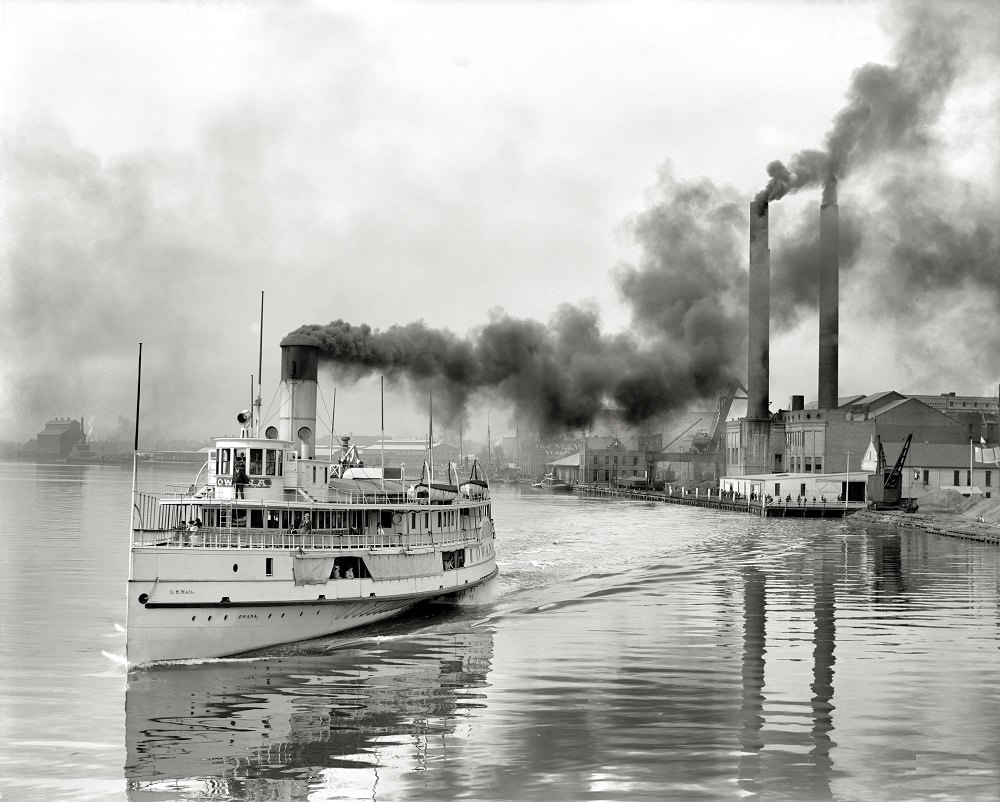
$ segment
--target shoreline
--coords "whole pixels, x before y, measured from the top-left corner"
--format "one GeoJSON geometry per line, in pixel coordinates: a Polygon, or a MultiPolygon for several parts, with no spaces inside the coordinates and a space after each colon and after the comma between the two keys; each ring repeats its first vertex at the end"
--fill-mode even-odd
{"type": "Polygon", "coordinates": [[[917,529],[925,532],[993,544],[1000,544],[1000,524],[974,520],[954,512],[917,512],[861,510],[851,516],[851,520],[859,520],[872,523],[889,523],[901,528],[917,529]]]}

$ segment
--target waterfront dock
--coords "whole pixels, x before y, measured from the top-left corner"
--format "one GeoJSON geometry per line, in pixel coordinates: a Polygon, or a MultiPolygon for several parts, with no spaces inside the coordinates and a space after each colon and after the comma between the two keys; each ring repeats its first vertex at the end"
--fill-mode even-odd
{"type": "Polygon", "coordinates": [[[602,485],[582,485],[574,485],[574,491],[581,495],[620,498],[695,506],[766,517],[811,518],[838,518],[853,514],[866,508],[865,502],[809,501],[804,499],[789,501],[779,499],[765,500],[752,499],[748,497],[734,498],[727,495],[697,490],[675,490],[671,488],[661,491],[619,488],[602,485]]]}

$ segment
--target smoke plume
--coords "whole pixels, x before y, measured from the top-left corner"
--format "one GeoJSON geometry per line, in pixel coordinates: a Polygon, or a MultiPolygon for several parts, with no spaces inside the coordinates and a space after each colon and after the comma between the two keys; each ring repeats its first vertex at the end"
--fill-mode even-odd
{"type": "Polygon", "coordinates": [[[775,201],[787,194],[807,187],[823,185],[823,203],[837,203],[837,183],[878,156],[888,153],[915,155],[933,145],[929,127],[938,119],[963,65],[963,53],[978,17],[974,4],[938,3],[900,5],[888,24],[901,32],[893,50],[895,61],[894,65],[867,64],[854,71],[847,93],[847,103],[837,114],[827,135],[824,150],[803,150],[793,155],[787,163],[773,161],[767,165],[768,182],[757,196],[757,200],[775,201]]]}
{"type": "Polygon", "coordinates": [[[327,325],[305,325],[290,334],[307,338],[320,348],[322,360],[350,379],[375,374],[434,388],[435,398],[443,395],[446,415],[452,423],[461,417],[468,401],[486,396],[511,403],[519,420],[531,420],[544,432],[587,428],[604,407],[616,406],[626,421],[634,424],[716,393],[739,369],[739,359],[732,345],[744,336],[745,311],[740,300],[745,293],[745,272],[738,269],[740,233],[745,227],[742,210],[723,192],[706,181],[682,182],[664,167],[660,186],[662,200],[629,222],[644,256],[638,265],[622,265],[616,275],[619,291],[632,310],[634,334],[603,334],[596,310],[563,305],[547,325],[495,311],[487,324],[465,338],[418,322],[378,330],[337,320],[327,325]]]}

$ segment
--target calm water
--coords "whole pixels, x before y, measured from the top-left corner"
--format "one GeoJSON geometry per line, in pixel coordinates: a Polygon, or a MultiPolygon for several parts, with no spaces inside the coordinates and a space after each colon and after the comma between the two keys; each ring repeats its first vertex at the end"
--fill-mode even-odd
{"type": "MultiPolygon", "coordinates": [[[[127,676],[115,657],[123,653],[130,467],[0,465],[0,794],[4,800],[451,800],[729,800],[992,800],[1000,797],[1000,549],[925,534],[820,522],[775,521],[662,505],[531,494],[501,487],[494,493],[501,577],[463,604],[426,606],[406,618],[294,647],[280,647],[260,658],[147,669],[127,676]]],[[[147,491],[190,479],[194,472],[143,466],[139,485],[147,491]]]]}

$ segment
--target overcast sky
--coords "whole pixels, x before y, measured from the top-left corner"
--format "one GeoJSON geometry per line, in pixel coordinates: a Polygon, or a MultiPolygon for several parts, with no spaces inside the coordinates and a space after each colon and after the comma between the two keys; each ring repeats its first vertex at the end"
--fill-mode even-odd
{"type": "MultiPolygon", "coordinates": [[[[143,342],[143,427],[147,433],[199,437],[232,432],[257,370],[260,298],[264,291],[263,401],[273,415],[281,337],[300,326],[341,320],[382,330],[419,321],[473,343],[490,319],[550,324],[567,309],[586,312],[618,354],[666,353],[673,369],[702,370],[669,352],[698,350],[686,317],[694,308],[726,310],[730,324],[745,314],[746,206],[768,181],[767,163],[810,149],[824,150],[844,108],[873,102],[849,167],[838,175],[848,257],[841,276],[840,394],[882,391],[995,393],[998,379],[998,181],[1000,21],[995,3],[764,2],[596,2],[576,3],[4,2],[0,8],[0,89],[3,93],[0,256],[0,440],[28,440],[53,416],[86,417],[95,437],[131,432],[138,342],[143,342]],[[655,221],[682,208],[693,216],[687,234],[655,221]],[[887,67],[865,83],[857,72],[868,63],[887,67]],[[745,220],[718,228],[730,204],[745,220]],[[684,278],[694,271],[707,279],[693,289],[684,278]]],[[[772,298],[771,409],[785,408],[792,393],[816,399],[816,317],[807,262],[821,189],[809,184],[770,207],[776,297],[772,298]]],[[[353,383],[335,366],[323,374],[320,410],[330,407],[337,386],[337,431],[371,434],[379,429],[378,378],[353,383]]],[[[494,436],[514,429],[510,388],[480,388],[469,396],[465,435],[482,439],[488,407],[494,436]]],[[[396,434],[423,432],[425,396],[393,380],[385,428],[396,434]]],[[[706,349],[690,360],[718,360],[745,378],[746,353],[740,330],[725,357],[706,349]]],[[[685,384],[678,402],[713,393],[714,372],[687,384],[674,372],[663,381],[685,384]]]]}

